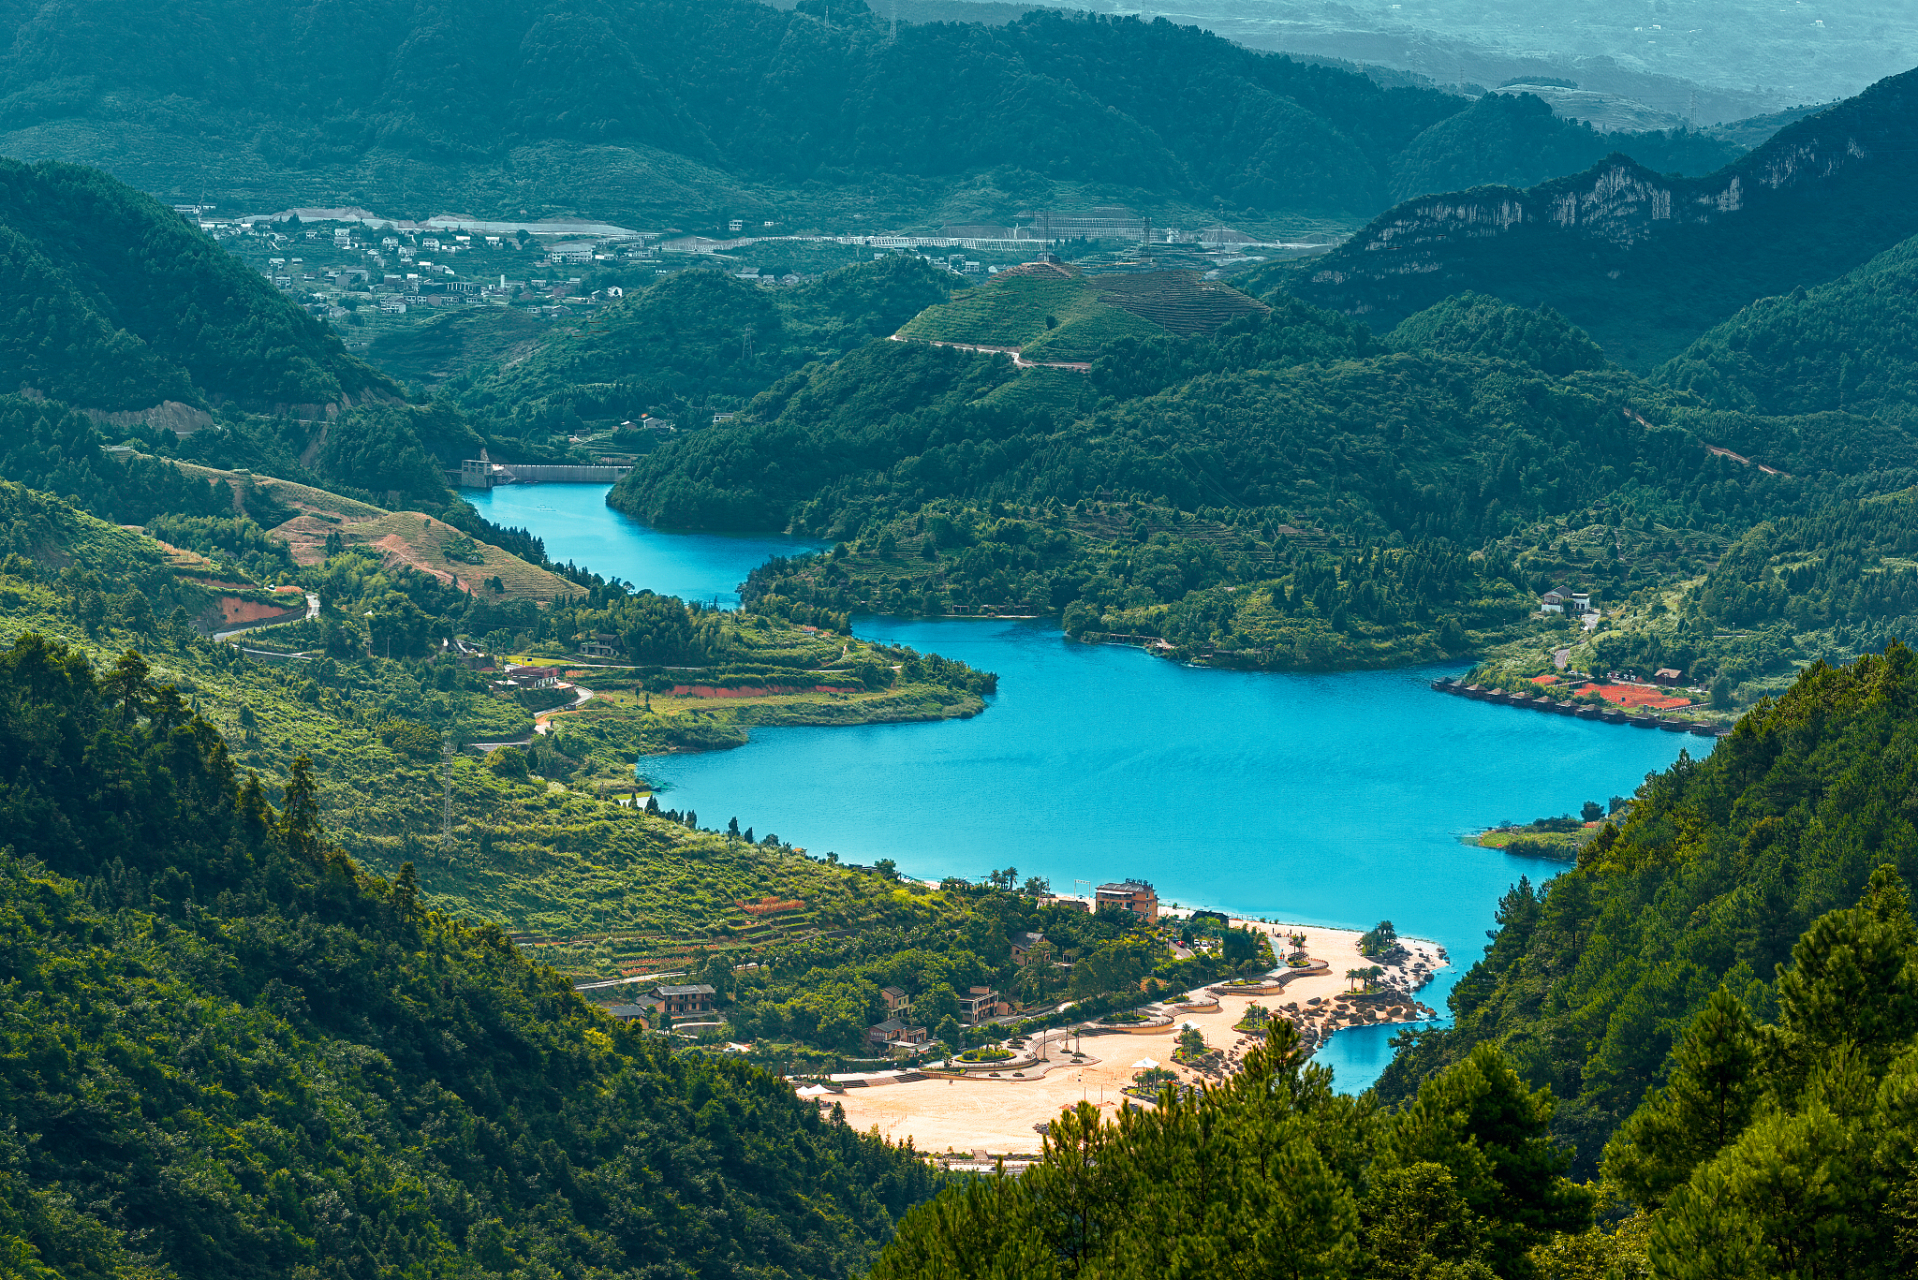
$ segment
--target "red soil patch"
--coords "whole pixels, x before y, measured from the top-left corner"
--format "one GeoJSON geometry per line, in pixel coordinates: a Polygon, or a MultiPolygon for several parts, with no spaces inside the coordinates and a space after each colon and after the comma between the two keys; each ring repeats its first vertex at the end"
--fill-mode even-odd
{"type": "Polygon", "coordinates": [[[856,688],[821,685],[807,687],[795,686],[753,686],[728,688],[700,685],[679,685],[670,690],[670,696],[689,696],[703,698],[736,698],[766,696],[807,692],[826,692],[849,693],[859,692],[856,688]]]}
{"type": "Polygon", "coordinates": [[[1549,674],[1545,674],[1529,678],[1529,682],[1540,685],[1546,685],[1558,683],[1559,677],[1549,674]]]}
{"type": "Polygon", "coordinates": [[[304,607],[292,610],[263,602],[227,597],[222,597],[219,602],[223,619],[228,624],[285,618],[304,614],[304,607]]]}
{"type": "Polygon", "coordinates": [[[1588,685],[1580,692],[1597,694],[1606,700],[1625,708],[1644,708],[1658,710],[1668,710],[1686,707],[1692,705],[1689,699],[1666,695],[1657,690],[1633,686],[1604,686],[1588,685]]]}

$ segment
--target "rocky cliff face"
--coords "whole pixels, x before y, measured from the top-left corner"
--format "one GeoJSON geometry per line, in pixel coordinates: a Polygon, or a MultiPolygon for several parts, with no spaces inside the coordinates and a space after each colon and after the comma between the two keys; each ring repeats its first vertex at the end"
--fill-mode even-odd
{"type": "Polygon", "coordinates": [[[1618,154],[1587,171],[1526,190],[1486,188],[1408,200],[1376,219],[1346,245],[1302,271],[1293,290],[1311,301],[1385,325],[1464,289],[1490,293],[1519,304],[1550,303],[1597,336],[1615,358],[1649,365],[1756,297],[1829,279],[1918,230],[1918,70],[1883,81],[1857,97],[1788,127],[1763,146],[1712,176],[1689,179],[1659,175],[1618,154]]]}

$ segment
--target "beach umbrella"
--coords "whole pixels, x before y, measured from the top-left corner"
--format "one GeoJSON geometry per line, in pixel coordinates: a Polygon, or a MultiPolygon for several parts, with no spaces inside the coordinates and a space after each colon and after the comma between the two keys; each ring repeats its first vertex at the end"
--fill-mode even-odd
{"type": "Polygon", "coordinates": [[[1134,1069],[1141,1070],[1150,1070],[1158,1068],[1160,1064],[1148,1056],[1133,1064],[1134,1069]]]}

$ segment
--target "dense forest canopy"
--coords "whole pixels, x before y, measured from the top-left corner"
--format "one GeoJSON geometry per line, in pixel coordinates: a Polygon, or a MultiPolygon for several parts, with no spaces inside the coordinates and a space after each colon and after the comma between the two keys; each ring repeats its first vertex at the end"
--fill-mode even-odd
{"type": "Polygon", "coordinates": [[[466,924],[425,910],[410,864],[388,881],[362,874],[317,825],[312,766],[297,761],[275,806],[255,776],[240,778],[220,734],[130,653],[102,676],[77,652],[29,635],[0,656],[0,806],[12,841],[0,856],[0,893],[9,927],[4,1110],[19,1131],[0,1189],[0,1237],[11,1270],[28,1275],[114,1275],[155,1266],[179,1276],[281,1276],[310,1266],[355,1278],[536,1269],[548,1274],[854,1274],[898,1215],[936,1186],[917,1158],[823,1118],[772,1077],[744,1066],[670,1055],[661,1044],[589,1010],[557,975],[525,962],[497,927],[466,924]]]}
{"type": "Polygon", "coordinates": [[[53,163],[31,166],[0,159],[0,381],[9,392],[31,391],[91,409],[138,411],[172,400],[198,406],[230,400],[257,411],[336,403],[394,394],[390,380],[351,356],[329,330],[163,205],[95,170],[53,163]]]}
{"type": "MultiPolygon", "coordinates": [[[[458,202],[476,216],[593,204],[599,216],[718,215],[727,197],[755,216],[776,216],[773,188],[877,186],[916,206],[928,205],[929,188],[984,175],[1001,200],[1043,199],[1054,181],[1208,207],[1368,216],[1417,175],[1464,175],[1476,183],[1565,173],[1595,158],[1590,132],[1531,115],[1435,134],[1426,131],[1465,109],[1467,100],[1428,89],[1384,88],[1356,72],[1260,53],[1167,20],[1038,11],[1006,25],[907,23],[895,34],[860,1],[779,9],[743,0],[580,0],[533,11],[489,0],[452,11],[420,2],[363,9],[175,1],[159,5],[11,5],[0,19],[0,123],[14,152],[104,163],[147,188],[292,193],[331,205],[343,189],[360,203],[458,202]],[[1516,158],[1527,147],[1550,159],[1543,171],[1516,158]]],[[[1647,135],[1642,160],[1661,168],[1723,163],[1723,145],[1647,135]]]]}
{"type": "Polygon", "coordinates": [[[1717,407],[1775,414],[1843,412],[1883,415],[1905,424],[1918,419],[1918,283],[1918,239],[1901,242],[1836,280],[1756,301],[1716,327],[1656,373],[1659,382],[1694,393],[1717,407]]]}
{"type": "MultiPolygon", "coordinates": [[[[748,589],[766,604],[936,613],[986,608],[1059,613],[1070,632],[1158,636],[1187,653],[1258,666],[1388,665],[1455,654],[1510,638],[1536,607],[1531,594],[1573,582],[1614,600],[1705,567],[1708,555],[1769,518],[1801,518],[1844,494],[1911,485],[1918,453],[1892,420],[1836,412],[1782,417],[1719,408],[1619,371],[1587,335],[1548,308],[1521,309],[1484,295],[1458,295],[1407,319],[1381,339],[1361,324],[1275,293],[1270,313],[1246,314],[1205,335],[1113,338],[1084,375],[914,342],[877,342],[781,378],[736,421],[683,437],[645,456],[609,500],[650,523],[706,528],[787,528],[845,542],[833,555],[766,565],[748,589]]],[[[1703,665],[1738,680],[1777,668],[1789,649],[1767,645],[1703,665]]]]}

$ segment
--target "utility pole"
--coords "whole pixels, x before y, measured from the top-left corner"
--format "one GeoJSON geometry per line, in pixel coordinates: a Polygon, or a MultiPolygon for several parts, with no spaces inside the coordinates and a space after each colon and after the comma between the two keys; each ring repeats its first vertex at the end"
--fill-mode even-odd
{"type": "Polygon", "coordinates": [[[443,769],[442,825],[441,842],[442,855],[450,862],[452,855],[452,818],[453,814],[452,781],[453,747],[452,735],[449,731],[444,734],[442,743],[443,769]]]}

